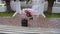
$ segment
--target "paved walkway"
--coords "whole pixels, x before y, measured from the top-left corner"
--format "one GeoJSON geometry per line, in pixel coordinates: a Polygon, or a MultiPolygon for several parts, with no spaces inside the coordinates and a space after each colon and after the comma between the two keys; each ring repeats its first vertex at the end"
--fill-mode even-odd
{"type": "Polygon", "coordinates": [[[36,28],[26,27],[22,27],[10,26],[4,25],[0,25],[0,33],[6,33],[10,34],[8,33],[15,34],[60,34],[60,29],[52,28],[36,28]]]}
{"type": "MultiPolygon", "coordinates": [[[[44,19],[41,15],[38,19],[35,15],[34,18],[34,20],[29,22],[29,27],[35,27],[48,28],[60,28],[60,18],[51,18],[45,19],[47,18],[44,19]]],[[[22,19],[21,15],[17,14],[15,17],[7,18],[0,17],[0,25],[6,25],[17,26],[21,26],[21,17],[22,19]]]]}

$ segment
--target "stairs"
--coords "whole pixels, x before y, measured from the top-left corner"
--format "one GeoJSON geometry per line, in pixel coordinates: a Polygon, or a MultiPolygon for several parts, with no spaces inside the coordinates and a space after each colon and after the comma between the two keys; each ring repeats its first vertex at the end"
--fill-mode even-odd
{"type": "Polygon", "coordinates": [[[60,33],[60,29],[47,28],[35,28],[31,27],[33,28],[28,27],[24,27],[14,26],[10,26],[4,25],[0,25],[0,33],[4,33],[11,34],[20,34],[18,33],[23,34],[56,34],[60,33]]]}

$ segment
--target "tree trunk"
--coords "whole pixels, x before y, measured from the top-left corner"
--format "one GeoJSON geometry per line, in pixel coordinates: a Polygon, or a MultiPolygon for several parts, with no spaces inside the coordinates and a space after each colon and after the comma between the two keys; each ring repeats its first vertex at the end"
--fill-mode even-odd
{"type": "Polygon", "coordinates": [[[48,6],[47,13],[51,14],[52,12],[52,8],[55,0],[48,0],[48,6]]]}
{"type": "Polygon", "coordinates": [[[10,1],[11,0],[5,0],[7,8],[7,12],[10,13],[11,12],[10,1]]]}

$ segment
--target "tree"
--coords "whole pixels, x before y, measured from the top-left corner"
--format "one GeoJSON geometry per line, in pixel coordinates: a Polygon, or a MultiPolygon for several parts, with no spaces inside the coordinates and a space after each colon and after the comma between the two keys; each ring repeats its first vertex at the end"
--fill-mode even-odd
{"type": "Polygon", "coordinates": [[[52,12],[52,8],[55,0],[48,0],[48,6],[47,13],[51,14],[52,12]]]}
{"type": "Polygon", "coordinates": [[[10,0],[2,0],[6,2],[7,10],[8,13],[12,12],[11,11],[10,0]]]}

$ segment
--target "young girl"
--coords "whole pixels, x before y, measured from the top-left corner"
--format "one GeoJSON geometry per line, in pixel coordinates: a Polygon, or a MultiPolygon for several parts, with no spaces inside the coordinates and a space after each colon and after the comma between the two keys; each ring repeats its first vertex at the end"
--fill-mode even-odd
{"type": "Polygon", "coordinates": [[[32,19],[34,18],[31,16],[37,16],[38,18],[38,12],[30,8],[26,8],[22,10],[22,14],[23,14],[32,19]]]}
{"type": "Polygon", "coordinates": [[[25,10],[25,14],[28,18],[29,20],[33,20],[33,18],[31,12],[30,12],[27,10],[25,10]]]}
{"type": "Polygon", "coordinates": [[[35,13],[32,13],[36,11],[33,11],[33,10],[29,8],[26,8],[22,10],[23,18],[29,19],[28,20],[28,25],[32,24],[33,22],[33,14],[35,13]]]}

